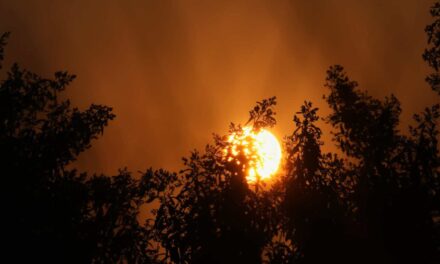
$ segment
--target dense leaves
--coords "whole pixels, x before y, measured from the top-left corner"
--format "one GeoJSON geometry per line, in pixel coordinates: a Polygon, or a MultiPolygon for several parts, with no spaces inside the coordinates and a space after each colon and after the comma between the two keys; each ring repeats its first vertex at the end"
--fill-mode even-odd
{"type": "MultiPolygon", "coordinates": [[[[67,169],[80,153],[90,147],[91,141],[101,135],[105,126],[115,117],[108,106],[94,105],[83,111],[71,106],[69,101],[62,98],[61,94],[76,77],[65,72],[57,72],[53,78],[44,78],[13,65],[4,81],[0,85],[0,163],[2,169],[2,200],[6,201],[3,215],[5,232],[4,237],[7,247],[5,258],[11,257],[17,263],[25,262],[66,263],[145,263],[154,260],[156,254],[150,242],[150,227],[138,221],[140,208],[144,204],[153,200],[163,188],[160,184],[154,184],[154,173],[149,171],[139,180],[134,179],[128,172],[122,171],[114,177],[104,176],[89,176],[67,169]]],[[[3,59],[3,46],[6,41],[7,34],[2,36],[0,43],[0,58],[3,59]]]]}
{"type": "MultiPolygon", "coordinates": [[[[115,117],[110,107],[95,104],[82,111],[72,106],[61,94],[76,77],[65,72],[58,72],[51,78],[45,78],[13,65],[0,85],[0,165],[2,169],[2,188],[5,252],[4,259],[12,259],[14,263],[40,262],[49,263],[344,263],[440,263],[440,159],[438,146],[440,105],[432,105],[415,115],[413,125],[403,132],[398,129],[401,107],[396,97],[391,95],[382,99],[375,98],[359,88],[358,83],[350,79],[341,65],[329,67],[325,83],[328,93],[324,98],[332,112],[322,120],[311,102],[305,101],[293,118],[292,133],[284,138],[284,160],[276,178],[271,183],[246,181],[247,167],[252,158],[241,146],[233,156],[227,151],[231,146],[229,135],[243,135],[244,126],[232,123],[227,136],[214,135],[214,140],[201,151],[195,150],[183,160],[183,169],[177,173],[151,169],[134,176],[124,168],[114,176],[81,174],[72,168],[78,155],[90,147],[93,140],[102,135],[105,127],[115,117]],[[322,132],[319,125],[323,120],[333,128],[333,141],[339,149],[338,154],[323,152],[322,132]]],[[[435,22],[427,26],[428,44],[423,57],[434,71],[426,80],[433,90],[439,93],[440,37],[440,4],[436,3],[430,10],[435,22]]],[[[249,113],[249,120],[245,125],[255,131],[275,126],[276,97],[259,101],[249,113]]],[[[0,36],[0,67],[4,57],[4,49],[9,33],[0,36]]]]}
{"type": "Polygon", "coordinates": [[[430,11],[431,15],[434,19],[434,22],[431,24],[426,26],[425,31],[427,33],[429,46],[425,50],[423,54],[423,58],[434,71],[434,72],[427,76],[426,80],[434,91],[436,91],[440,96],[440,77],[439,73],[440,63],[440,3],[436,2],[432,7],[430,11]]]}
{"type": "MultiPolygon", "coordinates": [[[[246,158],[242,153],[231,158],[224,154],[225,147],[229,144],[225,137],[215,136],[215,144],[206,146],[204,154],[194,150],[189,158],[184,159],[185,169],[180,172],[174,184],[179,187],[170,195],[163,197],[161,205],[156,214],[156,228],[159,240],[166,252],[165,259],[177,263],[259,263],[263,246],[269,242],[272,237],[271,214],[273,210],[273,205],[267,193],[254,192],[247,183],[245,179],[246,170],[242,166],[247,163],[246,158]]],[[[272,106],[277,102],[273,98],[261,102],[251,113],[250,122],[256,130],[274,123],[272,106]]],[[[243,128],[231,124],[230,133],[239,133],[243,128]]]]}

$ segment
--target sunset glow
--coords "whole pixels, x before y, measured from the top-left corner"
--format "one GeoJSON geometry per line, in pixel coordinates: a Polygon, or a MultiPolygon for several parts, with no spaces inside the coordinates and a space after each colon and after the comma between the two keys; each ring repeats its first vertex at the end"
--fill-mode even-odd
{"type": "MultiPolygon", "coordinates": [[[[240,154],[244,155],[248,164],[242,165],[246,171],[246,178],[249,183],[254,183],[260,180],[266,181],[274,175],[278,169],[281,158],[281,147],[276,137],[264,128],[257,132],[253,131],[251,127],[243,127],[243,133],[239,134],[235,133],[229,136],[228,141],[232,143],[229,149],[229,154],[234,157],[238,156],[240,154]]],[[[233,160],[231,156],[229,160],[233,160]]]]}

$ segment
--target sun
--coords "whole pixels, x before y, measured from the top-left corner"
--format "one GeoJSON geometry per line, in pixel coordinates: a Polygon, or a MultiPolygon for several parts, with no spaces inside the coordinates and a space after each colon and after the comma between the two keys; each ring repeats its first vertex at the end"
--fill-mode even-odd
{"type": "MultiPolygon", "coordinates": [[[[276,172],[280,164],[282,152],[281,151],[281,147],[276,137],[272,133],[265,129],[261,129],[257,132],[252,129],[252,127],[244,127],[242,133],[234,133],[229,136],[228,141],[231,144],[226,152],[230,154],[230,160],[239,155],[244,155],[247,161],[247,164],[243,164],[243,167],[246,171],[246,180],[250,183],[255,183],[258,181],[268,181],[276,172]]],[[[236,164],[241,164],[238,160],[236,164]]]]}

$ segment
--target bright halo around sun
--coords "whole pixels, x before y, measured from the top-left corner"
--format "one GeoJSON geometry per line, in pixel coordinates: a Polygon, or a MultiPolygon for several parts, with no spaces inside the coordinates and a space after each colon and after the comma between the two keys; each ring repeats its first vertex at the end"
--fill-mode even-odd
{"type": "MultiPolygon", "coordinates": [[[[231,156],[238,156],[242,152],[249,163],[243,165],[246,171],[246,180],[250,183],[254,183],[260,180],[265,181],[270,179],[277,171],[281,160],[281,147],[277,139],[273,134],[263,128],[257,132],[253,131],[252,127],[243,127],[243,133],[239,134],[233,134],[229,136],[228,141],[231,145],[229,148],[229,152],[231,156]]],[[[240,164],[238,160],[236,164],[240,164]]]]}

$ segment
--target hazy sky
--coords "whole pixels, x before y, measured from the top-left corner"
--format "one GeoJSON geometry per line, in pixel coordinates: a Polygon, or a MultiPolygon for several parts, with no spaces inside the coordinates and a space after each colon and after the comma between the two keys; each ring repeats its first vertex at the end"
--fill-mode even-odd
{"type": "Polygon", "coordinates": [[[93,172],[115,173],[118,168],[126,166],[132,171],[143,170],[151,166],[178,169],[182,157],[195,148],[201,148],[211,141],[211,132],[225,133],[230,122],[246,122],[249,111],[255,101],[272,96],[278,96],[278,124],[273,132],[280,138],[292,129],[292,116],[304,100],[312,100],[321,110],[321,116],[329,112],[321,96],[327,92],[323,86],[326,69],[333,64],[342,64],[350,76],[372,95],[382,97],[393,92],[402,102],[404,124],[413,113],[421,111],[423,106],[439,100],[423,81],[428,70],[421,58],[426,41],[424,26],[430,22],[429,9],[433,0],[313,0],[221,1],[73,0],[0,0],[0,31],[11,31],[12,35],[6,50],[6,67],[16,61],[23,67],[48,77],[56,70],[67,70],[78,75],[78,79],[69,88],[67,94],[75,105],[84,108],[93,102],[113,106],[117,118],[109,125],[104,134],[78,161],[79,168],[93,172]]]}

